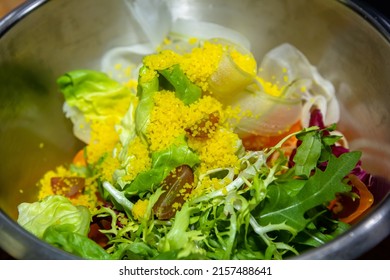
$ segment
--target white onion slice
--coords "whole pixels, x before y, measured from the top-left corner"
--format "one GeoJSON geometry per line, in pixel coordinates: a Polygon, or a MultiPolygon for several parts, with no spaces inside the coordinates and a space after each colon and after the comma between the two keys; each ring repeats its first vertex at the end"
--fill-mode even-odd
{"type": "Polygon", "coordinates": [[[309,98],[304,104],[302,108],[302,112],[301,123],[303,127],[308,127],[309,125],[311,113],[311,109],[312,107],[316,107],[320,110],[323,115],[327,115],[327,102],[325,97],[321,96],[310,96],[309,98]]]}
{"type": "Polygon", "coordinates": [[[106,73],[111,77],[116,80],[120,82],[126,82],[131,79],[137,79],[139,66],[142,62],[143,57],[154,52],[153,46],[149,43],[145,44],[139,44],[128,46],[122,47],[118,47],[111,49],[105,53],[102,59],[101,64],[101,70],[106,73]]]}
{"type": "Polygon", "coordinates": [[[64,111],[66,117],[70,119],[73,124],[73,133],[75,137],[87,144],[91,141],[90,140],[91,128],[89,123],[86,120],[84,115],[77,107],[73,106],[69,106],[67,102],[64,102],[63,107],[63,113],[64,111]]]}
{"type": "Polygon", "coordinates": [[[102,71],[108,74],[114,79],[120,82],[127,82],[131,79],[137,79],[138,74],[138,70],[144,56],[155,52],[156,48],[161,44],[166,37],[171,27],[172,17],[166,1],[156,0],[138,0],[132,1],[128,0],[124,0],[129,10],[140,26],[148,39],[148,42],[143,44],[137,44],[126,46],[122,46],[111,49],[104,54],[101,63],[101,71],[102,71]]]}
{"type": "Polygon", "coordinates": [[[157,0],[124,0],[134,18],[136,19],[142,29],[149,40],[154,49],[160,45],[166,37],[170,30],[173,19],[169,7],[168,9],[167,1],[157,0]]]}
{"type": "Polygon", "coordinates": [[[235,132],[241,137],[252,135],[275,136],[284,133],[295,123],[301,118],[301,108],[302,104],[300,99],[291,100],[271,96],[266,93],[259,91],[253,92],[243,92],[240,96],[231,106],[234,108],[240,108],[241,117],[236,125],[235,120],[231,120],[232,126],[235,126],[235,132]]]}
{"type": "Polygon", "coordinates": [[[305,89],[306,100],[302,113],[302,124],[305,128],[309,123],[310,109],[313,105],[319,107],[324,117],[324,121],[325,125],[329,125],[338,122],[340,115],[340,110],[338,102],[335,95],[335,90],[333,84],[321,76],[316,67],[312,66],[306,57],[300,51],[290,44],[286,43],[273,49],[266,54],[260,65],[259,76],[264,80],[275,84],[279,87],[283,87],[288,85],[292,81],[303,79],[307,79],[313,82],[305,89]]]}
{"type": "Polygon", "coordinates": [[[191,38],[197,38],[201,40],[207,40],[215,38],[219,38],[224,39],[240,46],[250,51],[251,46],[250,41],[242,34],[234,30],[214,23],[194,20],[181,18],[178,18],[173,22],[172,27],[169,33],[169,37],[174,40],[182,41],[186,41],[191,38]]]}

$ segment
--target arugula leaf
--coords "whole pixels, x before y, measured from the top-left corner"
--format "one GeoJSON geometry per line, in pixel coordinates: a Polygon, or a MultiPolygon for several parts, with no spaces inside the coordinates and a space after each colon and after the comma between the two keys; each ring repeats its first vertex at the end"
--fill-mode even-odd
{"type": "Polygon", "coordinates": [[[278,179],[274,181],[274,185],[285,190],[287,194],[291,197],[296,196],[302,189],[305,185],[307,181],[308,180],[299,179],[295,179],[293,180],[289,179],[283,180],[285,179],[278,179]]]}
{"type": "Polygon", "coordinates": [[[303,176],[307,178],[309,177],[311,172],[317,165],[318,160],[321,154],[321,137],[317,131],[311,131],[313,132],[304,133],[302,136],[298,135],[298,138],[303,142],[297,149],[296,155],[295,155],[293,160],[295,164],[295,174],[298,176],[303,176]]]}
{"type": "Polygon", "coordinates": [[[342,138],[342,136],[336,135],[327,135],[329,136],[324,136],[322,139],[323,143],[328,146],[334,145],[338,141],[342,138]]]}
{"type": "Polygon", "coordinates": [[[341,222],[335,221],[334,222],[337,226],[335,230],[329,233],[322,232],[322,231],[314,226],[311,227],[304,230],[297,235],[292,241],[294,243],[303,245],[311,247],[318,247],[327,243],[332,240],[336,237],[340,235],[351,227],[347,224],[341,222]]]}
{"type": "Polygon", "coordinates": [[[343,178],[355,167],[361,155],[361,152],[351,152],[343,154],[339,157],[331,156],[325,171],[321,171],[320,169],[316,169],[315,174],[307,180],[305,185],[296,196],[289,196],[286,190],[276,185],[270,185],[267,192],[268,198],[265,203],[264,207],[258,214],[257,219],[261,225],[275,224],[284,222],[299,231],[303,230],[309,221],[304,217],[305,212],[318,205],[328,202],[334,198],[336,193],[349,191],[351,187],[343,182],[343,178]]]}

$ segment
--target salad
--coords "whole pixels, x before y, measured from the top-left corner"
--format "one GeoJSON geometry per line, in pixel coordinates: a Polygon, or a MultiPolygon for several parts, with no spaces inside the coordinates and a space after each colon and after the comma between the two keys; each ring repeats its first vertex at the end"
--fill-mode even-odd
{"type": "Polygon", "coordinates": [[[104,56],[102,70],[82,69],[68,72],[58,78],[57,84],[64,97],[64,112],[73,124],[74,135],[86,144],[71,161],[46,172],[39,183],[37,202],[19,204],[18,224],[48,243],[83,258],[95,259],[284,259],[300,254],[310,248],[321,246],[344,232],[374,204],[371,175],[361,169],[360,152],[350,150],[346,139],[337,129],[339,110],[335,89],[296,47],[286,43],[272,49],[260,60],[256,60],[246,40],[229,30],[224,37],[181,36],[171,31],[154,52],[136,51],[136,47],[116,49],[104,56]],[[121,63],[113,61],[118,55],[122,57],[121,63]]]}

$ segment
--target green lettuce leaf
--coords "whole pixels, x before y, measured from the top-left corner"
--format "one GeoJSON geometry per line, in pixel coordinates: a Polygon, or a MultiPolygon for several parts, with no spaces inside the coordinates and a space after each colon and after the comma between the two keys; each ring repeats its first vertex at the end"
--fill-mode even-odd
{"type": "Polygon", "coordinates": [[[191,167],[199,163],[199,156],[189,148],[184,136],[180,136],[174,143],[165,150],[152,153],[152,166],[150,170],[140,173],[131,184],[124,189],[125,194],[132,195],[141,193],[152,190],[161,183],[170,172],[175,168],[181,165],[187,165],[191,167]]]}
{"type": "Polygon", "coordinates": [[[293,160],[295,164],[295,174],[298,176],[303,176],[307,178],[309,177],[311,172],[317,165],[318,160],[321,155],[321,148],[322,146],[321,141],[321,137],[317,131],[312,131],[303,134],[303,136],[297,135],[298,139],[299,139],[303,142],[297,149],[296,155],[295,155],[293,160]]]}
{"type": "Polygon", "coordinates": [[[145,260],[153,258],[154,256],[158,254],[157,250],[150,247],[145,243],[139,241],[135,241],[131,243],[122,243],[116,244],[115,250],[114,251],[112,255],[112,258],[117,260],[126,259],[141,260],[145,260]]]}
{"type": "Polygon", "coordinates": [[[165,77],[168,81],[175,89],[176,97],[183,101],[184,104],[188,105],[194,102],[200,98],[202,94],[202,89],[192,83],[179,66],[180,65],[175,65],[171,67],[158,72],[165,77]]]}
{"type": "Polygon", "coordinates": [[[108,260],[112,258],[105,250],[92,240],[86,236],[73,231],[72,226],[68,224],[64,224],[62,225],[53,225],[47,228],[43,235],[42,239],[47,242],[65,251],[78,256],[86,259],[99,260],[108,260]]]}
{"type": "MultiPolygon", "coordinates": [[[[159,91],[159,81],[157,75],[149,81],[145,82],[139,77],[138,83],[137,94],[139,101],[138,105],[135,111],[135,129],[138,136],[146,142],[147,137],[146,136],[146,132],[150,119],[150,114],[153,109],[154,105],[153,97],[155,93],[159,91]]],[[[140,67],[140,77],[148,71],[150,71],[146,66],[140,67]]]]}
{"type": "Polygon", "coordinates": [[[174,221],[172,226],[168,233],[163,237],[159,243],[159,252],[165,252],[174,251],[178,252],[178,258],[186,257],[191,254],[205,253],[193,242],[196,240],[203,239],[201,230],[191,230],[189,227],[190,223],[190,219],[193,213],[200,211],[195,207],[190,207],[188,203],[185,203],[181,209],[181,210],[176,213],[174,221]]]}
{"type": "Polygon", "coordinates": [[[335,231],[323,230],[313,225],[310,225],[303,231],[298,234],[292,241],[294,243],[310,247],[318,247],[324,245],[343,233],[350,228],[350,225],[342,222],[337,221],[333,221],[335,224],[335,231]]]}
{"type": "Polygon", "coordinates": [[[57,79],[57,83],[65,99],[64,110],[73,123],[75,136],[89,144],[90,134],[90,121],[98,119],[103,120],[108,116],[113,117],[117,116],[119,121],[123,117],[132,100],[132,94],[130,90],[118,82],[110,78],[104,73],[92,70],[77,70],[66,73],[57,79]]]}
{"type": "Polygon", "coordinates": [[[91,215],[87,207],[81,206],[75,206],[65,197],[57,195],[53,195],[45,198],[41,202],[27,203],[21,203],[18,207],[19,215],[17,221],[24,228],[38,237],[41,238],[47,228],[53,225],[67,225],[69,230],[70,231],[85,236],[88,234],[91,215]]]}

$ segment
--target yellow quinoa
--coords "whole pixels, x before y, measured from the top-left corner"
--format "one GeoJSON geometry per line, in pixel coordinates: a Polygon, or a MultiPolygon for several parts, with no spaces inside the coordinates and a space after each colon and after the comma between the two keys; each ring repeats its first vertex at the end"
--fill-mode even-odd
{"type": "Polygon", "coordinates": [[[172,66],[180,63],[181,59],[181,55],[180,55],[176,53],[171,50],[164,50],[160,52],[159,53],[150,55],[145,57],[143,61],[144,65],[148,67],[151,70],[161,70],[166,69],[172,66]]]}
{"type": "Polygon", "coordinates": [[[146,198],[145,200],[139,199],[134,205],[132,209],[132,211],[133,217],[137,220],[138,220],[142,219],[145,215],[148,207],[149,202],[146,198]]]}
{"type": "MultiPolygon", "coordinates": [[[[181,55],[171,50],[163,50],[156,54],[153,54],[145,57],[143,61],[144,65],[148,67],[149,71],[144,76],[146,77],[141,76],[143,82],[149,81],[149,80],[157,75],[156,71],[168,68],[179,63],[180,67],[190,80],[192,82],[200,87],[203,91],[207,91],[208,87],[207,80],[216,70],[223,54],[223,46],[219,44],[214,44],[206,41],[203,46],[193,48],[191,52],[181,55]]],[[[190,44],[195,44],[196,40],[192,37],[189,41],[190,44]]]]}
{"type": "MultiPolygon", "coordinates": [[[[155,93],[153,97],[154,106],[151,112],[146,134],[147,138],[147,144],[136,137],[128,147],[126,153],[126,162],[121,162],[113,151],[120,151],[125,148],[120,144],[118,125],[128,109],[128,103],[124,102],[116,108],[108,108],[107,116],[102,120],[94,120],[90,122],[91,130],[90,141],[86,148],[87,163],[96,165],[100,180],[115,183],[113,176],[116,170],[120,169],[125,170],[126,174],[122,179],[129,182],[135,179],[139,173],[149,170],[151,166],[150,153],[167,149],[179,136],[187,135],[188,143],[191,149],[199,155],[200,160],[199,173],[201,174],[209,170],[219,168],[235,168],[238,164],[237,150],[239,141],[238,136],[230,129],[228,120],[240,118],[239,109],[235,108],[225,107],[208,92],[208,80],[218,67],[226,47],[217,43],[205,42],[202,46],[193,48],[191,52],[183,55],[178,54],[171,50],[164,50],[144,58],[143,62],[147,69],[141,73],[139,78],[141,82],[147,82],[159,75],[158,71],[178,64],[190,80],[202,89],[203,95],[200,99],[190,105],[186,105],[175,96],[175,92],[165,90],[155,93]],[[202,132],[206,134],[206,138],[198,139],[197,135],[202,132]],[[217,115],[217,124],[212,121],[209,117],[217,115]]],[[[77,196],[72,202],[76,205],[84,205],[92,208],[97,205],[97,185],[96,178],[85,178],[86,185],[84,193],[77,196]]],[[[41,187],[39,197],[41,199],[53,193],[50,183],[52,177],[66,177],[77,176],[61,165],[56,170],[47,172],[40,182],[41,187]]],[[[191,196],[207,191],[223,188],[228,182],[205,177],[191,193],[186,191],[193,185],[186,185],[178,195],[191,196]]],[[[242,70],[252,74],[256,67],[253,57],[232,50],[231,55],[233,60],[242,70]]],[[[145,216],[150,201],[140,199],[134,205],[132,212],[133,216],[138,220],[145,216]]],[[[271,84],[264,84],[270,94],[278,94],[280,89],[271,84]]],[[[128,80],[125,86],[135,91],[138,82],[134,80],[128,80]]],[[[122,69],[122,65],[116,65],[115,69],[126,75],[130,74],[131,69],[122,69]]],[[[180,202],[171,206],[175,211],[181,207],[180,202]]],[[[196,44],[198,40],[190,39],[189,44],[196,44]]]]}
{"type": "Polygon", "coordinates": [[[226,119],[226,118],[222,104],[214,98],[206,95],[202,97],[202,98],[190,105],[187,118],[188,118],[188,125],[191,125],[192,122],[195,122],[214,112],[218,112],[223,123],[226,119]]]}
{"type": "Polygon", "coordinates": [[[129,161],[125,163],[126,175],[123,179],[126,181],[130,181],[134,180],[137,175],[142,172],[148,170],[151,166],[151,160],[149,156],[149,151],[147,145],[138,137],[136,137],[128,148],[127,154],[127,158],[129,158],[129,161]]]}
{"type": "Polygon", "coordinates": [[[119,140],[119,136],[115,129],[115,125],[117,124],[117,120],[114,118],[108,118],[103,121],[93,121],[91,124],[91,137],[89,145],[86,147],[87,155],[87,159],[88,163],[93,164],[97,162],[100,158],[108,152],[112,151],[116,145],[119,140]]]}
{"type": "Polygon", "coordinates": [[[175,212],[181,208],[182,204],[178,202],[174,202],[172,205],[172,208],[174,211],[175,212]]]}
{"type": "Polygon", "coordinates": [[[146,68],[145,71],[140,72],[139,75],[139,79],[141,83],[146,83],[150,81],[157,76],[158,78],[158,74],[157,71],[154,70],[149,68],[146,68]]]}
{"type": "Polygon", "coordinates": [[[191,136],[196,137],[200,133],[206,133],[210,137],[215,132],[216,128],[225,122],[226,118],[222,105],[222,104],[212,97],[210,96],[205,96],[193,104],[191,104],[187,112],[186,119],[186,127],[189,128],[192,133],[191,136]],[[219,119],[219,123],[215,124],[208,120],[210,117],[210,115],[216,115],[219,119]]]}
{"type": "Polygon", "coordinates": [[[244,54],[234,49],[230,52],[231,57],[236,64],[236,65],[245,72],[251,75],[255,76],[256,74],[256,62],[252,55],[248,54],[244,54]]]}
{"type": "Polygon", "coordinates": [[[264,92],[272,96],[278,97],[282,94],[284,89],[283,87],[279,87],[276,83],[273,83],[266,81],[259,77],[257,77],[258,82],[260,83],[263,88],[264,92]]]}
{"type": "Polygon", "coordinates": [[[222,180],[215,178],[211,178],[207,176],[206,175],[192,191],[190,195],[190,198],[194,198],[213,191],[218,190],[223,188],[230,183],[232,181],[226,178],[222,180]]]}
{"type": "Polygon", "coordinates": [[[103,161],[97,166],[97,168],[100,172],[100,179],[103,181],[107,181],[111,183],[113,182],[113,177],[115,170],[119,169],[120,167],[120,163],[118,159],[114,157],[110,154],[107,154],[103,161]]]}
{"type": "Polygon", "coordinates": [[[208,91],[208,80],[211,75],[215,72],[219,64],[223,54],[223,46],[220,44],[214,44],[210,42],[205,42],[203,46],[201,47],[194,48],[191,53],[183,55],[183,59],[180,65],[184,72],[187,76],[193,83],[197,85],[204,91],[208,91]]]}
{"type": "Polygon", "coordinates": [[[210,139],[212,133],[215,132],[216,127],[227,125],[226,121],[228,116],[224,110],[222,104],[212,97],[207,95],[188,106],[175,96],[174,92],[162,91],[155,94],[154,99],[154,107],[150,116],[150,122],[147,129],[147,133],[150,146],[150,151],[154,152],[168,148],[179,136],[188,133],[189,130],[194,132],[192,136],[196,136],[196,131],[200,132],[199,127],[200,123],[208,119],[210,114],[217,113],[220,121],[214,128],[214,124],[206,121],[203,128],[207,132],[211,132],[209,136],[210,139]]]}
{"type": "MultiPolygon", "coordinates": [[[[228,49],[228,47],[217,42],[212,42],[206,41],[202,46],[193,48],[190,52],[181,55],[171,50],[163,50],[156,54],[153,54],[145,57],[143,61],[144,65],[148,67],[149,71],[141,76],[142,81],[146,82],[157,75],[156,71],[168,68],[178,63],[183,71],[190,80],[192,82],[201,88],[204,92],[208,91],[208,80],[212,74],[216,71],[224,54],[228,49]]],[[[255,76],[256,72],[256,60],[249,54],[243,54],[235,49],[234,48],[229,52],[234,62],[244,71],[255,76]]],[[[189,44],[194,45],[199,41],[195,38],[189,38],[189,44]]]]}
{"type": "Polygon", "coordinates": [[[150,116],[150,122],[147,129],[147,133],[150,144],[150,149],[152,152],[162,150],[170,146],[171,143],[179,136],[183,134],[184,121],[183,116],[185,115],[186,107],[180,99],[176,98],[174,92],[165,91],[154,94],[154,107],[150,116]]]}
{"type": "Polygon", "coordinates": [[[222,128],[217,130],[210,139],[205,140],[190,139],[189,144],[191,148],[198,152],[201,161],[200,168],[200,172],[204,173],[208,170],[219,168],[236,167],[238,162],[238,158],[236,154],[237,148],[237,144],[239,141],[238,135],[226,129],[222,128]]]}

